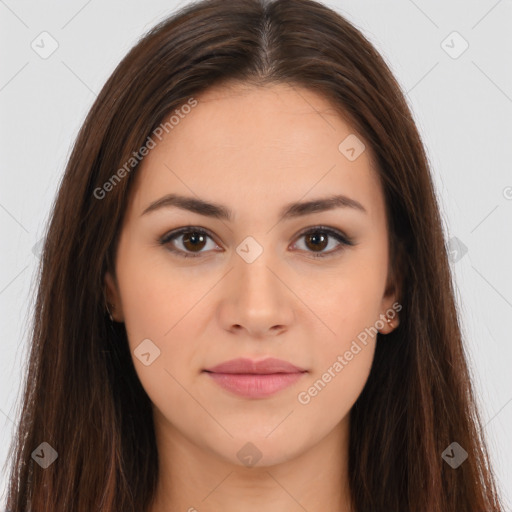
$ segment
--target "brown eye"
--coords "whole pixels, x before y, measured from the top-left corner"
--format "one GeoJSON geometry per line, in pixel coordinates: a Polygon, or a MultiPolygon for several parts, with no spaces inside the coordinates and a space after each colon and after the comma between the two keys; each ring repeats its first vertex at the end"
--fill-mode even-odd
{"type": "Polygon", "coordinates": [[[328,244],[328,236],[321,232],[313,232],[312,234],[308,234],[305,238],[307,247],[315,251],[322,251],[328,244]]]}
{"type": "Polygon", "coordinates": [[[218,247],[209,234],[203,229],[191,227],[185,227],[167,234],[159,240],[160,244],[165,246],[172,252],[182,257],[198,257],[205,253],[218,247]],[[209,241],[211,241],[209,247],[208,245],[209,241]]]}
{"type": "Polygon", "coordinates": [[[192,251],[201,250],[205,246],[206,242],[206,237],[202,233],[191,231],[184,235],[183,234],[183,239],[182,243],[184,247],[188,250],[192,251]]]}
{"type": "MultiPolygon", "coordinates": [[[[205,253],[219,249],[219,247],[214,241],[212,236],[204,229],[191,226],[187,226],[164,235],[159,241],[160,244],[165,246],[172,252],[181,257],[199,257],[205,253]]],[[[320,226],[302,233],[298,238],[303,238],[305,242],[305,249],[301,248],[304,252],[308,253],[314,257],[326,257],[331,256],[341,251],[344,247],[354,245],[354,242],[342,233],[330,228],[325,228],[320,226]],[[331,250],[326,250],[329,246],[331,250]]],[[[301,245],[297,243],[294,245],[301,245]]]]}
{"type": "Polygon", "coordinates": [[[354,245],[354,242],[342,233],[332,229],[319,226],[302,233],[298,238],[303,238],[305,247],[304,251],[311,254],[314,257],[328,257],[333,255],[344,249],[345,247],[354,245]],[[332,248],[329,250],[324,250],[328,247],[332,248]]]}

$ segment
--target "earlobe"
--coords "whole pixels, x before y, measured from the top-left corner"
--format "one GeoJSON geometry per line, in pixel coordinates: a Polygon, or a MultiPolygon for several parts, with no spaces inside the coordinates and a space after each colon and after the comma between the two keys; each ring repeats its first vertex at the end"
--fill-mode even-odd
{"type": "Polygon", "coordinates": [[[382,327],[378,329],[381,334],[388,334],[397,328],[400,322],[398,313],[402,308],[397,298],[396,289],[396,285],[392,284],[387,288],[382,301],[382,309],[383,311],[380,316],[382,327]]]}
{"type": "Polygon", "coordinates": [[[107,313],[112,321],[123,322],[124,318],[117,284],[115,278],[108,270],[105,274],[104,282],[105,286],[104,295],[105,303],[104,305],[107,313]]]}
{"type": "Polygon", "coordinates": [[[384,313],[381,313],[379,319],[375,325],[379,333],[385,335],[391,333],[398,326],[399,322],[398,316],[394,310],[387,309],[384,313]]]}
{"type": "Polygon", "coordinates": [[[386,316],[386,321],[385,332],[382,333],[384,334],[388,334],[397,328],[400,322],[399,323],[399,318],[397,314],[392,318],[390,315],[386,316]]]}

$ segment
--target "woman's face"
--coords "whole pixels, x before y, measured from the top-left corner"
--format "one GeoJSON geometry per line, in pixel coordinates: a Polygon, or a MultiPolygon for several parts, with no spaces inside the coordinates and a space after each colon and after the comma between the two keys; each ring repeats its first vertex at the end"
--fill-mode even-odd
{"type": "Polygon", "coordinates": [[[107,273],[108,294],[117,321],[124,322],[136,371],[154,406],[156,432],[172,442],[185,443],[239,465],[270,465],[295,458],[331,434],[346,431],[350,409],[362,391],[372,366],[377,329],[386,334],[390,329],[381,315],[393,313],[394,295],[385,293],[388,274],[388,239],[384,197],[367,149],[324,98],[308,90],[282,85],[263,88],[213,88],[197,98],[197,106],[181,110],[173,125],[144,159],[139,168],[123,225],[116,258],[115,279],[107,273]],[[268,358],[280,359],[281,363],[256,365],[268,358]],[[217,365],[241,358],[248,361],[229,364],[222,368],[217,365]],[[323,202],[335,196],[345,196],[335,201],[323,202]],[[185,232],[172,234],[185,226],[185,232]]]}

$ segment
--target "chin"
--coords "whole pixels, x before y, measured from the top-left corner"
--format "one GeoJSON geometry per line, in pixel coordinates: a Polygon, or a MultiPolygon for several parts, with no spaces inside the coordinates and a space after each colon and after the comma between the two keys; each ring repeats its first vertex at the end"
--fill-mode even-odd
{"type": "Polygon", "coordinates": [[[252,434],[247,431],[244,435],[235,437],[235,439],[231,439],[223,446],[216,445],[211,447],[213,451],[229,463],[245,468],[258,468],[269,467],[285,463],[296,457],[300,456],[309,447],[304,445],[304,442],[287,438],[287,442],[284,442],[287,436],[281,437],[277,435],[273,438],[263,435],[252,434]]]}

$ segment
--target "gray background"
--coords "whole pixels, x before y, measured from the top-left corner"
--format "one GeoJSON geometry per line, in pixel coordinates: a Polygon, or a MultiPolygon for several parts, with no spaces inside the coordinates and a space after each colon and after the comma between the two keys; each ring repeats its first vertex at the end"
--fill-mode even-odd
{"type": "MultiPolygon", "coordinates": [[[[325,2],[353,22],[380,51],[399,80],[411,106],[429,156],[439,196],[447,239],[452,252],[454,277],[467,348],[495,470],[507,504],[507,510],[512,510],[512,338],[509,331],[512,314],[511,230],[512,203],[512,0],[456,1],[397,0],[382,2],[375,0],[325,2]]],[[[27,340],[38,259],[37,246],[76,134],[97,93],[123,56],[144,32],[186,2],[167,1],[75,0],[65,2],[0,0],[0,148],[1,152],[0,225],[2,245],[0,271],[0,318],[1,346],[0,371],[0,464],[4,465],[12,435],[28,345],[27,340]],[[44,60],[30,45],[39,45],[38,52],[52,48],[49,36],[39,36],[45,30],[59,43],[55,52],[44,60]]],[[[4,503],[6,472],[0,467],[0,504],[4,503]]]]}

